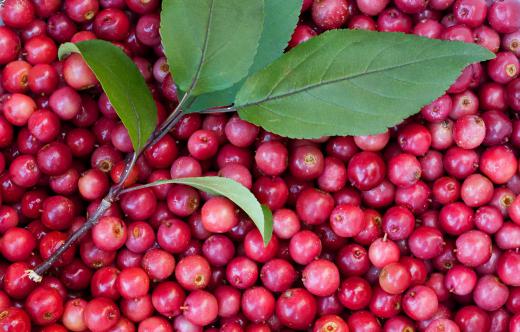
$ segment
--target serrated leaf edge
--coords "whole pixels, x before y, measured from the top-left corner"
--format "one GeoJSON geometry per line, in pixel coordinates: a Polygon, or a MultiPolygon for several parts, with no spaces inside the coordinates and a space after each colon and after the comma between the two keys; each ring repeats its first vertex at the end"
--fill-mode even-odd
{"type": "MultiPolygon", "coordinates": [[[[178,85],[179,91],[184,92],[187,97],[193,96],[192,100],[187,103],[185,108],[188,109],[191,104],[192,104],[198,95],[193,95],[192,92],[195,88],[198,80],[202,71],[202,67],[207,53],[207,49],[208,45],[210,27],[212,19],[212,14],[215,0],[211,0],[211,5],[207,23],[206,31],[204,39],[203,47],[199,63],[197,67],[195,76],[190,85],[185,92],[178,85]]],[[[249,75],[249,71],[247,71],[241,76],[234,79],[227,82],[228,85],[223,87],[218,90],[211,91],[205,92],[208,93],[226,90],[242,80],[249,75]]],[[[248,69],[253,65],[255,58],[258,52],[258,48],[261,35],[261,32],[256,43],[255,50],[250,62],[248,69]]],[[[175,76],[173,72],[173,67],[170,63],[171,60],[166,57],[167,62],[169,66],[169,72],[175,80],[175,76]]],[[[159,31],[162,39],[167,37],[163,37],[163,21],[167,21],[161,19],[160,27],[159,31]]],[[[265,5],[265,1],[261,0],[262,2],[262,15],[264,15],[265,5]]],[[[261,23],[261,28],[263,29],[264,20],[261,23]]],[[[195,112],[185,112],[188,113],[197,113],[195,112]]],[[[161,12],[162,15],[162,9],[161,12]]]]}
{"type": "MultiPolygon", "coordinates": [[[[319,138],[323,136],[348,135],[358,135],[377,134],[377,132],[368,133],[362,132],[357,133],[335,132],[325,132],[321,135],[298,136],[280,132],[269,126],[269,123],[260,121],[241,112],[249,106],[255,106],[265,108],[261,104],[267,102],[291,96],[318,87],[336,83],[365,75],[416,64],[426,61],[438,59],[445,57],[455,57],[452,55],[447,55],[422,60],[401,65],[378,69],[371,72],[364,72],[345,78],[341,78],[322,83],[322,82],[310,85],[300,89],[273,97],[267,97],[251,102],[240,104],[240,94],[241,90],[237,93],[235,101],[235,108],[242,119],[252,123],[274,133],[282,135],[289,138],[300,139],[308,139],[319,138]]],[[[297,52],[302,47],[308,47],[314,43],[318,42],[320,38],[327,38],[328,35],[341,33],[350,30],[342,29],[327,31],[303,44],[301,44],[283,55],[293,52],[297,52]]],[[[483,57],[481,61],[489,60],[495,57],[495,54],[478,45],[469,43],[465,43],[458,41],[442,41],[443,43],[464,44],[472,45],[478,47],[487,52],[487,57],[483,57]]],[[[250,76],[244,83],[242,88],[251,80],[269,70],[272,65],[283,58],[282,56],[269,65],[250,76]]],[[[465,68],[462,68],[458,74],[454,74],[450,82],[446,83],[443,89],[445,92],[465,68]]],[[[402,121],[408,117],[419,112],[420,108],[416,112],[402,116],[397,117],[394,125],[402,121]]],[[[373,33],[384,33],[389,34],[408,35],[400,32],[370,32],[373,33]]],[[[467,56],[472,54],[467,52],[463,52],[455,56],[467,56]]],[[[437,97],[430,99],[425,105],[434,101],[437,97]]],[[[476,62],[465,62],[467,66],[476,62]]],[[[418,36],[414,36],[414,38],[427,38],[418,36]]],[[[271,112],[273,110],[267,109],[271,112]]]]}

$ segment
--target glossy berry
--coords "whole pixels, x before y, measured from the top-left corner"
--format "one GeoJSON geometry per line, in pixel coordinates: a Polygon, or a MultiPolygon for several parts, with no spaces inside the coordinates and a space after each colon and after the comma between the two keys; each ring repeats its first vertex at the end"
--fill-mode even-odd
{"type": "Polygon", "coordinates": [[[370,261],[374,266],[378,268],[382,268],[388,264],[399,261],[400,253],[398,246],[392,241],[385,238],[379,238],[372,243],[369,248],[369,257],[370,261]]]}
{"type": "Polygon", "coordinates": [[[198,130],[191,135],[188,141],[187,146],[189,151],[191,155],[197,159],[201,160],[205,160],[210,158],[214,156],[217,152],[218,148],[218,139],[217,135],[213,132],[208,130],[198,130]]]}
{"type": "Polygon", "coordinates": [[[90,88],[97,84],[97,80],[94,74],[83,59],[77,52],[68,56],[63,63],[63,76],[68,85],[72,87],[77,90],[82,90],[90,88]]]}
{"type": "Polygon", "coordinates": [[[332,211],[330,215],[330,224],[332,229],[334,233],[342,237],[353,237],[359,234],[365,227],[366,223],[363,211],[359,207],[349,204],[342,204],[335,207],[332,211]]]}
{"type": "Polygon", "coordinates": [[[407,154],[400,154],[389,160],[388,165],[388,177],[390,181],[394,184],[399,187],[408,187],[416,183],[420,179],[421,175],[421,167],[419,162],[413,155],[407,154]]]}
{"type": "Polygon", "coordinates": [[[487,68],[487,72],[490,77],[497,83],[504,84],[509,82],[517,77],[520,73],[520,62],[514,54],[510,52],[500,52],[494,59],[490,61],[487,68]]]}
{"type": "Polygon", "coordinates": [[[8,100],[4,103],[3,108],[4,115],[7,120],[12,124],[16,126],[22,126],[26,124],[33,113],[36,109],[36,104],[32,98],[23,94],[15,93],[10,96],[8,100]]]}
{"type": "Polygon", "coordinates": [[[279,242],[276,236],[272,237],[268,243],[265,243],[263,238],[259,230],[254,229],[248,232],[243,241],[244,251],[246,256],[258,262],[262,263],[274,258],[278,250],[279,246],[279,242]]]}
{"type": "Polygon", "coordinates": [[[348,179],[352,185],[360,190],[368,190],[373,188],[381,183],[385,177],[386,169],[385,163],[379,154],[372,152],[360,152],[351,158],[348,164],[348,179]]]}
{"type": "Polygon", "coordinates": [[[276,314],[281,323],[286,326],[293,329],[305,329],[310,326],[316,314],[317,308],[316,300],[314,298],[310,293],[303,289],[299,288],[295,288],[284,291],[278,299],[276,305],[276,314]]]}
{"type": "Polygon", "coordinates": [[[208,284],[210,280],[211,269],[209,264],[207,260],[201,256],[195,255],[193,256],[188,256],[180,260],[177,265],[175,269],[175,276],[177,280],[185,289],[190,290],[195,290],[205,288],[208,284]]]}
{"type": "Polygon", "coordinates": [[[457,265],[448,270],[444,279],[444,284],[447,289],[451,292],[457,295],[465,295],[470,294],[473,290],[477,282],[477,276],[475,272],[471,269],[467,267],[461,265],[457,265]]]}
{"type": "Polygon", "coordinates": [[[456,241],[456,249],[457,247],[456,255],[458,260],[465,265],[473,267],[480,265],[486,262],[491,255],[491,241],[488,235],[478,230],[472,230],[459,236],[456,241]]]}
{"type": "Polygon", "coordinates": [[[316,147],[312,145],[303,145],[295,148],[292,152],[289,158],[289,168],[292,175],[303,180],[311,180],[317,178],[322,172],[324,168],[324,158],[322,152],[316,147]]]}
{"type": "Polygon", "coordinates": [[[397,263],[390,263],[384,267],[381,271],[379,275],[379,284],[382,289],[386,292],[392,294],[401,294],[410,286],[411,282],[411,275],[408,269],[403,264],[397,263]]]}
{"type": "Polygon", "coordinates": [[[348,2],[345,0],[319,0],[313,2],[312,9],[311,8],[313,20],[319,28],[326,30],[340,28],[346,21],[348,17],[348,2]]]}
{"type": "Polygon", "coordinates": [[[431,318],[437,310],[438,306],[438,301],[437,297],[435,293],[431,288],[424,286],[415,286],[406,292],[403,298],[403,302],[402,303],[404,312],[411,318],[417,320],[423,320],[431,318]]]}
{"type": "Polygon", "coordinates": [[[241,305],[242,311],[247,318],[252,321],[257,323],[262,322],[266,320],[272,316],[275,310],[275,298],[269,291],[262,287],[255,287],[245,291],[242,296],[241,305]]]}
{"type": "Polygon", "coordinates": [[[8,26],[15,28],[23,28],[30,24],[33,20],[35,15],[35,8],[32,2],[28,0],[19,1],[9,0],[4,3],[0,15],[3,22],[8,26]]]}
{"type": "Polygon", "coordinates": [[[302,274],[303,284],[308,291],[314,295],[319,296],[328,296],[333,294],[339,286],[340,282],[340,278],[338,268],[332,262],[320,259],[313,262],[306,266],[302,274]]]}
{"type": "Polygon", "coordinates": [[[20,40],[18,36],[15,32],[10,29],[6,27],[0,27],[0,43],[2,46],[2,50],[0,53],[0,64],[4,65],[16,59],[21,47],[20,40]]]}
{"type": "Polygon", "coordinates": [[[116,250],[122,247],[125,243],[127,239],[127,232],[126,225],[121,219],[113,217],[102,217],[97,224],[93,227],[92,232],[92,238],[95,245],[99,248],[103,250],[111,251],[116,250]]]}
{"type": "Polygon", "coordinates": [[[205,291],[200,290],[196,290],[191,293],[187,296],[184,304],[185,310],[183,313],[184,317],[186,318],[194,324],[201,326],[207,325],[217,318],[218,312],[218,304],[217,300],[214,295],[205,291]]]}
{"type": "Polygon", "coordinates": [[[114,302],[106,298],[100,297],[91,300],[85,307],[83,315],[87,328],[91,330],[96,332],[106,330],[107,327],[110,328],[116,325],[119,320],[120,316],[120,312],[118,308],[114,302]]]}
{"type": "Polygon", "coordinates": [[[378,31],[389,32],[400,32],[405,33],[409,32],[412,28],[412,21],[410,17],[401,11],[395,8],[388,8],[383,11],[378,17],[377,22],[378,27],[378,31]]]}
{"type": "Polygon", "coordinates": [[[511,150],[503,146],[498,146],[489,148],[483,152],[480,161],[480,167],[483,173],[489,177],[493,182],[499,184],[507,182],[515,173],[517,166],[517,162],[511,150]],[[501,172],[498,172],[499,168],[501,172]]]}
{"type": "Polygon", "coordinates": [[[505,304],[510,293],[508,288],[495,276],[491,275],[487,275],[480,278],[474,290],[473,295],[473,299],[478,306],[483,309],[489,311],[493,311],[498,309],[505,304]],[[488,295],[492,294],[492,296],[488,295]]]}
{"type": "Polygon", "coordinates": [[[289,245],[289,253],[292,259],[296,262],[302,265],[306,265],[316,258],[320,254],[322,249],[322,245],[320,240],[318,236],[314,233],[310,231],[306,230],[302,230],[294,235],[291,239],[289,245]]]}
{"type": "Polygon", "coordinates": [[[261,171],[266,175],[275,176],[279,175],[285,171],[288,165],[288,153],[286,148],[283,144],[279,142],[274,141],[272,142],[266,142],[262,144],[257,148],[255,156],[255,160],[256,164],[261,171]]]}
{"type": "Polygon", "coordinates": [[[487,7],[485,1],[481,0],[457,0],[454,4],[453,10],[455,18],[458,23],[466,25],[473,28],[477,27],[483,23],[486,17],[487,7]]]}
{"type": "Polygon", "coordinates": [[[386,6],[388,5],[389,1],[386,0],[382,1],[359,0],[358,0],[356,2],[356,3],[360,11],[367,15],[371,16],[375,16],[381,13],[386,6]]]}
{"type": "Polygon", "coordinates": [[[288,44],[290,48],[293,48],[298,45],[316,36],[316,34],[315,30],[311,27],[307,25],[303,24],[298,24],[300,25],[297,25],[291,37],[291,39],[288,44]]]}
{"type": "Polygon", "coordinates": [[[41,172],[36,160],[33,156],[27,155],[22,155],[13,160],[13,161],[9,168],[9,172],[12,182],[21,187],[31,187],[37,184],[40,179],[41,172]]]}
{"type": "Polygon", "coordinates": [[[23,261],[29,258],[32,252],[35,248],[37,243],[35,238],[33,234],[26,229],[14,227],[7,230],[0,241],[0,252],[7,260],[15,262],[16,261],[23,261]]]}
{"type": "Polygon", "coordinates": [[[519,21],[520,15],[518,11],[520,9],[520,5],[518,2],[511,0],[504,0],[502,1],[498,1],[490,6],[488,16],[488,20],[492,28],[501,33],[510,33],[520,29],[520,25],[519,21]]]}
{"type": "Polygon", "coordinates": [[[258,277],[258,268],[255,262],[246,257],[236,257],[227,264],[226,271],[226,280],[233,286],[240,289],[246,289],[254,285],[258,277]]]}
{"type": "Polygon", "coordinates": [[[238,223],[238,219],[235,206],[229,199],[222,197],[214,197],[207,201],[202,207],[202,223],[205,229],[211,232],[219,233],[223,233],[228,231],[238,223]]]}
{"type": "Polygon", "coordinates": [[[149,289],[149,278],[145,271],[141,268],[134,267],[130,268],[123,269],[120,273],[117,278],[116,285],[118,290],[122,297],[126,299],[130,299],[139,297],[143,296],[147,294],[149,289]]]}
{"type": "Polygon", "coordinates": [[[334,205],[334,201],[331,195],[325,192],[310,187],[302,192],[297,199],[296,204],[296,211],[299,218],[305,223],[311,225],[316,225],[325,223],[330,215],[334,205]]]}
{"type": "Polygon", "coordinates": [[[473,149],[480,145],[484,141],[486,133],[486,128],[484,120],[478,116],[472,115],[466,115],[456,120],[453,129],[453,137],[456,144],[460,147],[466,149],[473,149]]]}
{"type": "Polygon", "coordinates": [[[35,323],[39,325],[45,325],[57,322],[63,314],[63,300],[58,291],[51,287],[41,286],[32,291],[26,299],[25,301],[24,308],[35,323]]]}
{"type": "Polygon", "coordinates": [[[281,259],[274,259],[264,264],[261,270],[260,277],[264,286],[268,289],[274,292],[282,292],[290,288],[294,282],[296,278],[296,271],[292,265],[288,261],[281,259]]]}
{"type": "Polygon", "coordinates": [[[122,40],[126,38],[129,32],[130,26],[130,21],[126,13],[119,9],[115,8],[108,8],[99,12],[95,17],[93,26],[94,28],[94,33],[100,38],[112,41],[118,41],[122,40]]]}

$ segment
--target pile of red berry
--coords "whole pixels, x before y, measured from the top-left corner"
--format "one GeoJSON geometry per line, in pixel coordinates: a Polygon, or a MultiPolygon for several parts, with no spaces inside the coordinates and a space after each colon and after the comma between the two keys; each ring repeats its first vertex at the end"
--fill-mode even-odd
{"type": "Polygon", "coordinates": [[[345,28],[411,33],[427,37],[477,43],[496,53],[496,59],[467,67],[447,92],[412,118],[380,135],[349,137],[326,137],[315,140],[293,140],[274,135],[229,114],[186,115],[166,137],[144,152],[126,181],[125,187],[173,178],[217,175],[233,179],[247,187],[274,212],[274,236],[267,246],[249,218],[227,198],[215,197],[183,185],[162,185],[124,193],[80,243],[68,249],[38,284],[29,279],[27,272],[46,260],[93,213],[125,168],[125,155],[133,150],[129,135],[91,71],[78,53],[58,61],[58,44],[98,38],[113,42],[132,58],[148,84],[156,102],[160,122],[177,104],[177,93],[162,50],[159,33],[160,0],[5,0],[0,11],[4,26],[0,26],[0,198],[0,330],[13,332],[112,331],[166,332],[171,331],[286,331],[290,330],[392,332],[520,331],[520,77],[520,0],[336,0],[304,0],[300,22],[288,46],[292,47],[328,29],[345,28]]]}

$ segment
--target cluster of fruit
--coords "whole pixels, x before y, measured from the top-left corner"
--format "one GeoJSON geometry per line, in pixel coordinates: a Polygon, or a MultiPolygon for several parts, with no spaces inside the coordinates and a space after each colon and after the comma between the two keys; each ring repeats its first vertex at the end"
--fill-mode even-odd
{"type": "Polygon", "coordinates": [[[273,237],[267,246],[249,218],[227,198],[213,196],[186,186],[168,184],[125,192],[78,245],[69,247],[39,284],[29,279],[27,272],[48,259],[99,205],[111,186],[118,182],[125,167],[125,154],[133,151],[130,136],[89,68],[78,53],[58,61],[58,44],[99,38],[111,41],[131,57],[148,84],[156,103],[159,121],[164,120],[177,101],[177,91],[162,50],[159,29],[160,0],[5,0],[0,12],[4,26],[0,26],[0,192],[0,330],[13,332],[110,331],[166,332],[171,331],[258,331],[308,330],[329,332],[356,331],[474,331],[520,331],[520,178],[518,161],[520,145],[520,0],[304,0],[300,21],[288,46],[293,47],[328,29],[345,28],[411,33],[426,37],[477,43],[497,54],[495,60],[468,66],[447,92],[404,123],[379,135],[330,137],[313,140],[287,139],[268,132],[227,113],[185,115],[170,133],[144,152],[126,180],[125,187],[173,178],[219,175],[240,182],[273,211],[273,237]]]}

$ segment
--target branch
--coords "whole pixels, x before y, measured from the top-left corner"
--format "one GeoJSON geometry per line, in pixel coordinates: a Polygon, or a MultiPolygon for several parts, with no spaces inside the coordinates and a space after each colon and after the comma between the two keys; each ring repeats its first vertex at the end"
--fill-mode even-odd
{"type": "Polygon", "coordinates": [[[167,134],[175,125],[180,119],[182,115],[182,108],[188,97],[186,93],[172,113],[168,117],[153,133],[143,148],[139,151],[131,153],[126,159],[125,169],[121,175],[118,183],[111,187],[108,193],[103,199],[100,204],[94,212],[80,228],[70,235],[66,241],[45,261],[39,265],[33,270],[26,271],[27,276],[32,280],[36,282],[40,282],[42,277],[62,255],[66,251],[77,243],[99,220],[119,197],[123,189],[125,183],[138,158],[143,151],[154,144],[167,134]]]}

